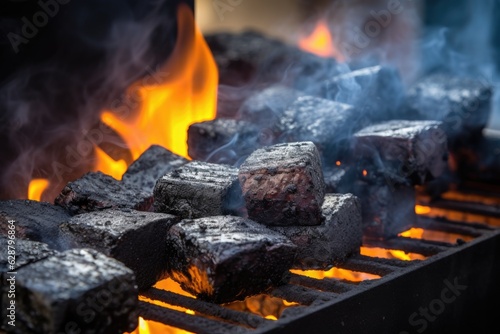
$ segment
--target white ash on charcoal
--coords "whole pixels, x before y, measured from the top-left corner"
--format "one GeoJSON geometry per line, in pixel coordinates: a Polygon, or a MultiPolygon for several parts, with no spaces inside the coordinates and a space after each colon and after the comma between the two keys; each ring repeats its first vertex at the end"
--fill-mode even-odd
{"type": "Polygon", "coordinates": [[[312,95],[316,95],[331,100],[352,105],[358,109],[363,117],[358,122],[366,126],[370,123],[397,118],[398,113],[404,102],[406,93],[401,77],[397,69],[392,67],[377,65],[340,74],[322,82],[320,85],[312,86],[313,91],[309,91],[312,95]]]}
{"type": "Polygon", "coordinates": [[[189,162],[190,161],[170,151],[159,145],[152,145],[147,150],[142,153],[140,157],[133,162],[122,176],[122,182],[136,187],[147,193],[153,194],[152,193],[157,180],[168,172],[189,162]]]}
{"type": "Polygon", "coordinates": [[[345,158],[348,153],[348,144],[353,133],[361,128],[360,117],[359,111],[350,105],[310,96],[301,96],[286,109],[277,125],[280,135],[277,142],[291,142],[310,141],[314,143],[318,149],[322,158],[322,162],[325,166],[334,161],[345,158]]]}
{"type": "Polygon", "coordinates": [[[120,261],[133,270],[135,274],[138,287],[142,290],[153,285],[165,276],[166,259],[168,256],[166,252],[164,241],[170,227],[179,221],[177,217],[167,214],[129,210],[110,210],[86,213],[75,216],[61,226],[61,236],[67,244],[67,248],[91,248],[120,261]]]}
{"type": "Polygon", "coordinates": [[[232,165],[238,165],[243,159],[260,146],[259,142],[260,138],[260,131],[257,126],[247,121],[231,119],[218,118],[214,120],[196,123],[189,126],[188,131],[188,154],[194,160],[204,161],[214,163],[232,165]]]}
{"type": "Polygon", "coordinates": [[[319,225],[323,220],[321,209],[325,193],[325,188],[319,152],[313,142],[295,142],[264,147],[253,152],[240,167],[239,178],[249,218],[266,225],[288,226],[293,225],[319,225]]]}
{"type": "Polygon", "coordinates": [[[238,118],[249,121],[260,126],[260,128],[266,128],[273,131],[273,126],[278,123],[286,109],[299,97],[305,95],[304,93],[295,89],[279,84],[275,84],[255,93],[246,99],[238,111],[238,118]]]}
{"type": "Polygon", "coordinates": [[[55,200],[55,204],[64,208],[72,215],[113,208],[118,209],[134,209],[142,211],[151,211],[153,200],[152,194],[148,193],[133,185],[121,182],[108,175],[101,172],[88,172],[80,178],[67,184],[55,200]]]}
{"type": "Polygon", "coordinates": [[[9,301],[15,299],[8,297],[8,296],[15,292],[15,278],[16,274],[9,274],[9,272],[15,272],[24,266],[36,262],[56,253],[56,251],[50,249],[47,244],[33,241],[18,239],[10,239],[6,237],[0,236],[0,248],[2,251],[0,254],[0,278],[2,283],[0,286],[1,299],[0,297],[0,306],[3,312],[7,312],[7,316],[3,316],[0,322],[0,329],[6,330],[11,327],[8,323],[12,319],[8,316],[11,311],[6,311],[11,306],[9,301]],[[8,250],[14,251],[10,255],[8,250]]]}
{"type": "Polygon", "coordinates": [[[91,333],[122,333],[126,331],[132,331],[137,325],[138,314],[136,310],[138,299],[138,293],[135,283],[134,273],[120,262],[91,249],[76,249],[53,255],[23,267],[17,271],[16,280],[16,300],[23,301],[16,304],[16,327],[8,327],[15,333],[91,333]]]}
{"type": "Polygon", "coordinates": [[[217,303],[224,303],[243,299],[248,296],[262,293],[285,282],[288,277],[288,271],[291,267],[296,253],[296,247],[292,242],[282,235],[269,229],[262,225],[246,218],[231,216],[215,216],[189,220],[184,220],[172,227],[167,237],[168,267],[170,277],[180,283],[183,289],[197,296],[197,298],[217,303]]]}
{"type": "Polygon", "coordinates": [[[442,121],[444,129],[449,139],[449,146],[453,148],[460,144],[466,143],[472,138],[480,136],[482,131],[488,123],[491,111],[492,98],[493,94],[491,84],[483,80],[438,73],[426,76],[412,85],[408,92],[406,114],[412,119],[435,120],[442,121]]]}
{"type": "Polygon", "coordinates": [[[70,216],[65,209],[49,203],[30,200],[8,200],[4,201],[0,201],[0,235],[8,236],[8,220],[14,220],[15,231],[16,239],[25,239],[42,242],[48,244],[50,248],[60,250],[61,246],[59,242],[59,228],[62,223],[68,220],[70,216]]]}
{"type": "Polygon", "coordinates": [[[352,190],[352,185],[358,178],[358,172],[356,168],[348,165],[343,166],[333,166],[324,167],[323,171],[325,183],[325,193],[341,193],[343,194],[348,193],[352,190]]]}
{"type": "Polygon", "coordinates": [[[236,216],[245,215],[245,211],[244,204],[238,179],[238,168],[223,164],[217,164],[197,161],[193,161],[185,165],[168,173],[157,181],[154,191],[154,211],[173,214],[183,218],[198,218],[210,216],[231,214],[236,216]]]}
{"type": "Polygon", "coordinates": [[[271,229],[282,234],[291,240],[298,248],[297,255],[294,262],[294,268],[303,269],[326,269],[338,263],[342,263],[350,255],[359,253],[359,249],[361,245],[363,232],[362,227],[361,204],[358,198],[351,194],[326,194],[322,208],[322,213],[325,218],[321,224],[316,226],[298,226],[268,227],[271,229]]]}
{"type": "Polygon", "coordinates": [[[424,121],[392,120],[375,124],[367,127],[354,134],[351,144],[352,153],[354,157],[366,159],[381,170],[390,169],[402,177],[410,179],[415,184],[423,184],[440,176],[446,171],[448,154],[447,137],[441,126],[443,122],[435,121],[424,121]]]}

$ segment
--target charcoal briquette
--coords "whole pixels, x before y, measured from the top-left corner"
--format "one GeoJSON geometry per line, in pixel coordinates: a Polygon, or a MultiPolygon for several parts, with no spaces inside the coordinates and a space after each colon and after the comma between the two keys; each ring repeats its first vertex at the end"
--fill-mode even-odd
{"type": "Polygon", "coordinates": [[[271,288],[286,282],[287,274],[292,265],[296,251],[296,247],[292,242],[282,235],[269,229],[262,225],[246,218],[231,216],[215,216],[189,220],[184,220],[172,227],[169,232],[167,239],[167,246],[170,276],[181,284],[182,288],[201,299],[217,303],[224,303],[236,300],[241,300],[248,296],[265,292],[271,288]]]}
{"type": "Polygon", "coordinates": [[[165,277],[165,270],[167,254],[165,249],[164,240],[170,227],[178,221],[177,217],[167,214],[129,210],[117,210],[108,210],[86,213],[75,216],[61,226],[61,236],[67,244],[67,248],[91,248],[122,262],[134,271],[139,289],[147,288],[153,285],[159,280],[165,277]]]}
{"type": "Polygon", "coordinates": [[[283,226],[296,225],[318,225],[322,222],[321,207],[324,198],[325,190],[324,181],[319,153],[315,145],[311,142],[295,142],[264,147],[253,152],[240,167],[239,178],[249,218],[266,225],[279,225],[283,226]]]}

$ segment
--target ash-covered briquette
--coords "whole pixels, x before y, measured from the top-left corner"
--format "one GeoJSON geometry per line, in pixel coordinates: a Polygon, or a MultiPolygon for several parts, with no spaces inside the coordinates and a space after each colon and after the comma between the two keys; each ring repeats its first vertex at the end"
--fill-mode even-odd
{"type": "Polygon", "coordinates": [[[359,248],[362,242],[362,229],[361,204],[358,198],[351,194],[326,194],[322,208],[322,212],[325,218],[321,225],[315,226],[298,226],[268,227],[271,229],[282,234],[291,240],[298,248],[297,254],[294,264],[294,268],[303,269],[325,269],[344,261],[349,255],[359,253],[359,248]]]}
{"type": "MultiPolygon", "coordinates": [[[[403,83],[397,68],[379,65],[360,69],[338,75],[321,83],[319,91],[315,94],[324,98],[343,103],[349,104],[354,106],[361,112],[362,118],[360,122],[365,125],[375,122],[397,118],[404,101],[406,92],[403,83]]],[[[312,90],[316,90],[318,86],[311,86],[312,90]]],[[[315,93],[311,90],[311,94],[315,93]]]]}
{"type": "Polygon", "coordinates": [[[198,218],[210,216],[230,214],[235,215],[244,215],[244,204],[238,179],[238,169],[228,165],[194,161],[168,173],[157,181],[154,191],[154,211],[159,212],[170,213],[185,218],[198,218]]]}
{"type": "Polygon", "coordinates": [[[352,106],[320,98],[308,96],[302,96],[290,105],[283,114],[277,126],[281,135],[279,139],[280,142],[290,142],[311,141],[316,145],[321,155],[323,163],[326,166],[336,160],[344,158],[348,152],[348,144],[353,133],[361,128],[360,117],[359,112],[352,106]]]}
{"type": "Polygon", "coordinates": [[[443,122],[443,127],[449,139],[449,144],[452,148],[457,144],[467,143],[471,137],[479,136],[490,118],[492,98],[493,94],[491,84],[483,80],[444,74],[431,74],[418,81],[409,89],[407,99],[407,115],[413,119],[436,120],[443,122]]]}
{"type": "Polygon", "coordinates": [[[151,210],[153,201],[152,194],[143,191],[138,187],[118,181],[112,177],[101,172],[88,172],[80,178],[67,184],[60,194],[55,198],[55,204],[64,208],[72,215],[112,208],[119,209],[125,208],[143,211],[147,211],[151,210]]]}
{"type": "Polygon", "coordinates": [[[135,283],[134,273],[122,263],[90,249],[76,249],[54,255],[23,267],[18,270],[16,276],[16,316],[15,327],[9,326],[13,333],[100,333],[122,333],[126,331],[132,331],[137,325],[138,314],[136,310],[138,297],[138,293],[135,283]]]}
{"type": "Polygon", "coordinates": [[[165,276],[166,260],[168,256],[166,252],[164,241],[169,228],[180,220],[176,217],[167,214],[129,210],[115,210],[111,209],[102,211],[81,214],[73,217],[66,223],[61,226],[61,237],[65,239],[69,248],[91,248],[99,251],[122,262],[134,271],[139,289],[144,289],[150,287],[165,276]]]}
{"type": "Polygon", "coordinates": [[[364,236],[375,238],[390,238],[395,237],[400,233],[410,228],[414,225],[416,218],[415,210],[416,200],[416,192],[414,186],[402,183],[394,183],[389,180],[378,180],[378,182],[366,182],[362,180],[358,180],[353,184],[352,193],[358,197],[361,202],[363,229],[364,236]]]}
{"type": "Polygon", "coordinates": [[[288,271],[291,267],[296,253],[296,247],[292,242],[282,235],[269,229],[262,225],[246,218],[231,216],[215,216],[189,220],[184,220],[172,227],[169,232],[167,239],[167,246],[170,276],[181,284],[182,288],[201,299],[217,303],[223,303],[237,300],[241,300],[250,295],[262,293],[273,287],[281,284],[286,280],[288,271]]]}
{"type": "Polygon", "coordinates": [[[298,90],[279,84],[272,85],[254,94],[244,101],[238,112],[238,117],[241,119],[246,120],[258,125],[262,128],[266,128],[273,132],[273,126],[277,124],[285,111],[299,96],[306,95],[298,90]]]}
{"type": "Polygon", "coordinates": [[[13,272],[22,267],[30,263],[38,261],[56,253],[57,251],[50,249],[47,244],[35,241],[17,239],[14,234],[12,238],[0,236],[0,248],[3,250],[0,255],[0,273],[13,272]]]}
{"type": "Polygon", "coordinates": [[[152,194],[155,185],[157,180],[168,172],[189,162],[190,161],[170,151],[159,145],[152,145],[137,159],[131,164],[123,175],[122,182],[136,187],[147,193],[152,194]]]}
{"type": "Polygon", "coordinates": [[[259,147],[260,131],[257,126],[247,121],[230,119],[216,118],[218,119],[192,124],[188,129],[188,154],[192,159],[202,161],[221,164],[236,165],[252,152],[259,147]]]}
{"type": "Polygon", "coordinates": [[[15,318],[15,309],[11,312],[9,309],[11,300],[15,300],[15,279],[17,270],[31,263],[33,263],[48,257],[56,253],[56,251],[50,249],[47,244],[34,241],[24,240],[15,238],[13,233],[11,238],[0,236],[0,266],[0,278],[2,283],[0,286],[0,305],[2,309],[2,314],[6,314],[0,321],[0,329],[5,330],[12,327],[8,323],[15,318]]]}
{"type": "Polygon", "coordinates": [[[435,121],[423,121],[393,120],[369,126],[354,134],[351,144],[353,156],[366,159],[379,169],[389,168],[398,170],[401,176],[412,180],[417,184],[423,184],[427,181],[437,178],[447,169],[447,158],[448,154],[447,137],[441,126],[443,122],[435,121]]]}
{"type": "Polygon", "coordinates": [[[295,142],[293,143],[279,144],[259,149],[253,152],[240,167],[239,179],[246,205],[248,217],[265,225],[287,226],[294,225],[319,225],[322,221],[321,206],[324,200],[325,188],[320,158],[317,148],[312,142],[295,142]]]}
{"type": "Polygon", "coordinates": [[[51,249],[61,249],[59,242],[59,226],[70,218],[69,214],[62,208],[46,202],[41,202],[30,200],[8,200],[6,201],[0,201],[0,235],[7,236],[9,229],[8,221],[13,219],[14,223],[16,239],[25,239],[42,242],[48,244],[51,249]]]}

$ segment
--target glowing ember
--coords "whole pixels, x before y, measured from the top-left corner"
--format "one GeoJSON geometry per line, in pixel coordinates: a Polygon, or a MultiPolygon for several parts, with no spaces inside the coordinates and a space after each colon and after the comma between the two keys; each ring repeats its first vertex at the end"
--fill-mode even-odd
{"type": "Polygon", "coordinates": [[[328,26],[326,19],[322,19],[318,21],[318,22],[314,30],[310,35],[299,40],[298,44],[301,49],[305,51],[310,52],[322,57],[331,57],[335,58],[340,61],[344,61],[344,57],[339,53],[335,47],[331,33],[328,26]]]}
{"type": "Polygon", "coordinates": [[[341,161],[336,161],[336,165],[339,166],[341,166],[341,161]]]}
{"type": "MultiPolygon", "coordinates": [[[[190,332],[160,323],[152,321],[146,320],[139,318],[139,325],[137,329],[129,334],[155,334],[159,333],[166,334],[190,334],[190,332]],[[141,327],[141,319],[143,324],[141,327]]],[[[164,280],[157,282],[154,287],[160,289],[165,290],[193,298],[196,298],[183,290],[178,283],[169,278],[164,280]]],[[[178,311],[183,312],[190,315],[195,315],[195,311],[181,307],[146,298],[140,295],[139,300],[147,302],[163,307],[178,311]]]]}
{"type": "Polygon", "coordinates": [[[360,254],[371,257],[385,258],[388,259],[399,259],[405,261],[422,260],[426,260],[424,259],[428,258],[420,254],[414,253],[410,253],[399,250],[388,249],[376,247],[364,247],[364,246],[360,248],[360,254]]]}
{"type": "MultiPolygon", "coordinates": [[[[111,111],[103,111],[101,121],[117,132],[126,143],[134,161],[151,145],[156,144],[164,147],[175,153],[188,158],[187,151],[187,131],[189,126],[194,123],[214,119],[216,115],[216,102],[218,78],[218,70],[210,50],[201,33],[196,26],[191,9],[184,5],[180,5],[178,12],[179,32],[175,49],[163,68],[157,71],[157,77],[164,78],[164,81],[155,85],[145,85],[143,80],[130,87],[131,92],[136,92],[140,97],[141,105],[134,117],[123,119],[111,111]]],[[[94,170],[105,170],[120,177],[125,170],[121,161],[117,162],[98,153],[98,161],[94,170]],[[112,166],[103,167],[108,164],[112,166]]]]}
{"type": "Polygon", "coordinates": [[[40,201],[44,191],[47,189],[50,183],[47,179],[32,179],[29,184],[28,189],[28,199],[38,201],[40,201]]]}
{"type": "Polygon", "coordinates": [[[367,273],[354,271],[334,267],[327,271],[317,270],[291,270],[292,273],[313,278],[318,279],[329,278],[342,279],[354,282],[359,282],[367,280],[379,279],[382,276],[367,273]]]}
{"type": "Polygon", "coordinates": [[[300,305],[295,302],[290,302],[280,298],[267,295],[263,294],[248,297],[242,301],[237,301],[229,303],[224,304],[224,307],[234,310],[242,312],[249,312],[267,319],[276,320],[280,318],[284,310],[290,307],[294,307],[300,305]]]}
{"type": "Polygon", "coordinates": [[[415,207],[415,213],[418,214],[423,215],[428,214],[431,210],[431,208],[427,206],[417,205],[415,207]]]}
{"type": "Polygon", "coordinates": [[[367,170],[363,170],[362,173],[362,174],[365,178],[368,174],[368,171],[367,170]]]}
{"type": "Polygon", "coordinates": [[[411,228],[411,229],[401,233],[399,236],[410,238],[420,239],[434,241],[451,243],[452,244],[456,243],[458,239],[460,239],[466,242],[470,241],[474,239],[472,236],[446,232],[440,231],[430,230],[419,228],[411,228]]]}

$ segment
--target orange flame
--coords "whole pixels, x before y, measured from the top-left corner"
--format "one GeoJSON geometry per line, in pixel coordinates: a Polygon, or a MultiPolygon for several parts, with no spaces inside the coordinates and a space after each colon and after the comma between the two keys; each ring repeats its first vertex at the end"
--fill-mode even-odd
{"type": "Polygon", "coordinates": [[[360,282],[366,280],[379,279],[381,276],[372,274],[344,269],[335,267],[334,267],[326,271],[318,270],[290,270],[292,273],[313,278],[317,279],[330,278],[342,279],[354,282],[360,282]]]}
{"type": "Polygon", "coordinates": [[[44,191],[47,189],[50,183],[49,180],[45,179],[32,179],[29,184],[28,187],[28,199],[38,201],[40,201],[44,191]]]}
{"type": "MultiPolygon", "coordinates": [[[[187,131],[189,126],[194,123],[214,119],[216,115],[216,105],[218,78],[218,70],[210,50],[196,24],[191,9],[184,5],[180,5],[178,12],[178,22],[179,26],[176,46],[164,67],[157,71],[156,77],[164,79],[163,82],[153,85],[145,85],[146,79],[135,84],[129,89],[140,97],[141,105],[138,111],[132,119],[124,119],[109,110],[102,112],[101,121],[117,132],[126,143],[133,159],[137,159],[147,148],[154,144],[162,146],[177,154],[188,158],[187,147],[187,131]]],[[[115,161],[108,157],[104,157],[97,148],[97,162],[94,169],[109,173],[120,179],[127,167],[124,161],[115,161]]]]}
{"type": "Polygon", "coordinates": [[[427,258],[420,254],[415,253],[405,252],[401,250],[388,249],[377,247],[369,247],[361,246],[360,249],[360,254],[365,256],[382,258],[391,259],[399,259],[404,261],[423,260],[427,258]]]}
{"type": "Polygon", "coordinates": [[[313,53],[319,56],[327,58],[331,57],[335,58],[340,61],[344,61],[344,58],[336,48],[326,19],[319,20],[311,34],[299,40],[298,44],[301,49],[308,52],[313,53]]]}
{"type": "Polygon", "coordinates": [[[427,206],[417,205],[415,207],[415,213],[418,214],[423,215],[427,214],[431,212],[431,208],[427,206]]]}
{"type": "MultiPolygon", "coordinates": [[[[129,334],[155,334],[159,333],[166,334],[190,334],[190,332],[170,326],[152,321],[145,320],[140,317],[139,320],[139,326],[132,332],[129,334]]],[[[154,287],[158,289],[165,290],[179,294],[192,298],[196,298],[195,297],[182,289],[178,283],[169,278],[168,278],[155,283],[154,287]]],[[[171,305],[160,301],[152,300],[142,296],[138,299],[147,302],[160,306],[185,313],[191,315],[195,315],[195,311],[178,306],[171,305]]]]}

